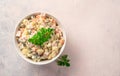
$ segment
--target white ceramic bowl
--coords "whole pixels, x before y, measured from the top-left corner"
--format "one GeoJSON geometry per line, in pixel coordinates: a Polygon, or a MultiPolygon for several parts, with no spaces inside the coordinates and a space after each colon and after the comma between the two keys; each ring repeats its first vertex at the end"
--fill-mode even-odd
{"type": "MultiPolygon", "coordinates": [[[[54,18],[57,22],[59,26],[60,26],[63,33],[63,36],[65,41],[57,56],[56,56],[50,60],[47,60],[39,62],[35,62],[25,57],[21,52],[18,46],[16,45],[18,45],[16,39],[16,33],[20,24],[21,23],[23,19],[21,20],[19,24],[17,26],[15,30],[14,41],[15,39],[15,46],[17,47],[17,51],[20,56],[26,61],[32,64],[38,65],[42,65],[50,63],[56,60],[62,53],[65,47],[66,43],[66,36],[65,32],[62,27],[61,23],[54,17],[52,16],[54,18]]],[[[37,14],[41,14],[39,13],[34,13],[30,15],[29,15],[26,17],[24,19],[29,17],[30,16],[37,14]]],[[[52,15],[50,15],[46,13],[46,14],[50,16],[52,15]]]]}

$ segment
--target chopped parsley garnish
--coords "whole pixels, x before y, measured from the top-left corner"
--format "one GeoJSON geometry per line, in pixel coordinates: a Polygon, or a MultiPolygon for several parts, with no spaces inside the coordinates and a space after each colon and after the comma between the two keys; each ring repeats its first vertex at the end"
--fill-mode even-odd
{"type": "Polygon", "coordinates": [[[37,33],[27,40],[33,44],[42,46],[44,42],[48,41],[51,37],[52,32],[53,34],[53,29],[49,28],[45,29],[47,28],[41,28],[37,33]]]}

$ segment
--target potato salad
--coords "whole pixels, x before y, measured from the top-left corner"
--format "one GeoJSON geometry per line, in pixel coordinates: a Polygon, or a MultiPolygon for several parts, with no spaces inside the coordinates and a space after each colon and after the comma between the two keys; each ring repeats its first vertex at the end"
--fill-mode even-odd
{"type": "Polygon", "coordinates": [[[58,54],[64,43],[64,39],[62,30],[59,25],[55,18],[54,18],[51,16],[47,14],[43,13],[41,13],[37,14],[31,15],[26,18],[23,19],[20,23],[17,29],[15,39],[16,37],[17,45],[19,48],[22,54],[27,58],[35,62],[38,62],[52,59],[53,58],[58,55],[58,54]]]}

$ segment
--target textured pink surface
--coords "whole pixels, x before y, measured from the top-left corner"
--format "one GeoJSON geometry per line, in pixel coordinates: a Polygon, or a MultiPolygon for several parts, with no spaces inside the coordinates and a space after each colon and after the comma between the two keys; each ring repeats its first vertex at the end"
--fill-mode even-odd
{"type": "Polygon", "coordinates": [[[120,76],[120,23],[120,1],[118,0],[13,0],[1,0],[0,3],[0,18],[1,16],[0,23],[0,36],[1,34],[0,41],[0,76],[53,76],[120,76]],[[28,15],[35,12],[42,12],[46,12],[54,16],[62,23],[67,35],[67,45],[64,52],[65,53],[69,54],[69,55],[71,59],[71,67],[69,68],[60,68],[56,66],[55,62],[52,63],[44,66],[38,66],[32,65],[26,62],[19,57],[16,52],[15,46],[13,46],[14,43],[13,38],[14,34],[14,30],[18,22],[27,15],[28,15]]]}

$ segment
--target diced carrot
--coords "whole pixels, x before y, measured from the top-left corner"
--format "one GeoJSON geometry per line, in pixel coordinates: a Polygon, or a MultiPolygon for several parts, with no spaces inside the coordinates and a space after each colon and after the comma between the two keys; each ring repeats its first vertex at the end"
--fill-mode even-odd
{"type": "Polygon", "coordinates": [[[40,17],[40,15],[36,15],[36,18],[39,19],[40,17]]]}
{"type": "Polygon", "coordinates": [[[62,39],[61,38],[60,42],[63,46],[64,43],[64,40],[62,39]]]}
{"type": "Polygon", "coordinates": [[[56,24],[56,22],[53,18],[52,20],[52,23],[55,24],[56,24]]]}
{"type": "Polygon", "coordinates": [[[32,20],[33,22],[37,22],[37,18],[33,18],[32,20]]]}
{"type": "Polygon", "coordinates": [[[42,18],[43,22],[45,21],[45,16],[40,17],[42,18]]]}

